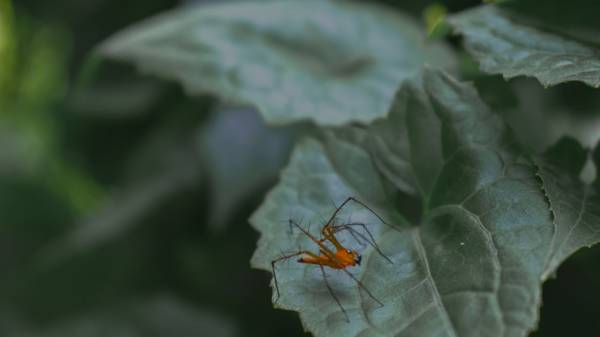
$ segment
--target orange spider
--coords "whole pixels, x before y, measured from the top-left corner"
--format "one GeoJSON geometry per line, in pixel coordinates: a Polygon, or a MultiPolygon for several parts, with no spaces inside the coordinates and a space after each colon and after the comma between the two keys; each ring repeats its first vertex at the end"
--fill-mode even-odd
{"type": "Polygon", "coordinates": [[[340,211],[348,202],[352,201],[364,207],[377,217],[382,223],[387,224],[381,217],[365,204],[353,197],[348,197],[333,213],[321,230],[322,239],[318,239],[291,219],[289,221],[290,226],[297,228],[314,242],[319,248],[319,254],[304,250],[279,257],[271,262],[274,281],[277,296],[275,302],[279,299],[280,294],[279,289],[275,266],[279,262],[289,259],[293,257],[300,256],[297,262],[306,264],[319,265],[324,280],[329,292],[343,312],[347,322],[350,321],[346,311],[335,294],[327,278],[324,267],[328,267],[336,270],[340,270],[344,272],[356,282],[358,286],[362,289],[375,301],[381,306],[384,304],[379,300],[351,273],[345,268],[360,265],[362,257],[358,252],[344,247],[337,239],[335,234],[343,231],[347,231],[360,243],[362,239],[369,244],[383,257],[389,262],[393,263],[380,249],[376,243],[372,235],[363,223],[353,223],[335,224],[335,218],[340,211]],[[366,236],[355,229],[355,227],[362,227],[367,234],[366,236]],[[335,248],[335,252],[324,243],[329,241],[335,248]]]}

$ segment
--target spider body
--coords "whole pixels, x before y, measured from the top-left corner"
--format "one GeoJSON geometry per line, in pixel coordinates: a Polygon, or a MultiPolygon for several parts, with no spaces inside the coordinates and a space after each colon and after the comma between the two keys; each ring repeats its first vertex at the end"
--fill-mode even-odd
{"type": "Polygon", "coordinates": [[[275,301],[277,301],[280,295],[278,282],[275,267],[277,263],[294,257],[298,257],[297,262],[305,264],[315,265],[319,266],[324,280],[329,292],[343,312],[347,322],[349,322],[349,318],[344,308],[334,292],[328,280],[324,267],[342,271],[355,281],[360,289],[364,290],[369,296],[381,306],[384,304],[376,298],[347,268],[361,265],[362,256],[357,251],[344,247],[337,239],[336,234],[343,231],[347,231],[358,241],[364,241],[371,245],[376,251],[390,263],[392,262],[380,249],[364,223],[348,223],[336,224],[335,219],[340,210],[351,201],[363,206],[376,216],[382,223],[386,223],[381,217],[365,204],[353,197],[349,197],[336,209],[329,219],[321,229],[321,238],[319,239],[290,219],[289,222],[291,228],[296,227],[319,247],[319,254],[304,250],[282,256],[276,259],[271,262],[274,281],[277,296],[275,301]],[[361,233],[356,228],[361,227],[366,234],[361,233]],[[335,249],[330,248],[332,245],[335,249]]]}
{"type": "Polygon", "coordinates": [[[297,261],[301,263],[319,265],[326,266],[333,269],[344,269],[353,266],[360,265],[362,258],[360,254],[355,251],[348,249],[342,249],[336,251],[333,259],[327,254],[322,251],[319,255],[303,253],[297,261]]]}

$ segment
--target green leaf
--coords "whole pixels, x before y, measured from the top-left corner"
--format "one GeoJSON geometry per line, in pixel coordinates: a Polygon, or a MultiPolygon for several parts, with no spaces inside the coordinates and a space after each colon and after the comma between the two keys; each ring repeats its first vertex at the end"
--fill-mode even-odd
{"type": "Polygon", "coordinates": [[[454,62],[453,55],[443,45],[436,43],[429,44],[419,26],[410,18],[390,9],[371,4],[342,1],[308,0],[300,1],[284,0],[280,1],[250,1],[209,5],[192,9],[186,8],[163,15],[128,29],[111,38],[101,46],[99,52],[105,56],[134,63],[143,71],[181,82],[190,94],[211,93],[231,102],[256,106],[267,122],[273,124],[282,124],[309,119],[324,125],[339,125],[354,121],[366,122],[384,116],[387,112],[399,85],[408,77],[415,74],[424,62],[450,67],[454,62]]]}
{"type": "Polygon", "coordinates": [[[460,33],[464,36],[465,47],[480,63],[481,71],[496,74],[501,74],[506,78],[512,78],[518,76],[529,76],[537,78],[544,86],[550,86],[569,81],[579,81],[594,87],[600,87],[600,49],[591,44],[581,43],[554,33],[546,32],[523,23],[525,19],[517,15],[494,6],[483,6],[454,15],[449,18],[450,24],[460,33]]]}
{"type": "MultiPolygon", "coordinates": [[[[580,173],[587,158],[588,152],[576,140],[569,138],[564,138],[546,152],[545,156],[539,160],[540,170],[539,174],[551,205],[554,217],[555,233],[552,243],[553,251],[544,275],[544,279],[554,274],[560,263],[580,248],[593,245],[600,242],[600,189],[584,184],[579,178],[580,173]]],[[[600,167],[597,159],[596,168],[600,167]]]]}
{"type": "Polygon", "coordinates": [[[536,326],[541,296],[540,283],[549,256],[554,229],[550,210],[534,165],[515,143],[500,118],[487,108],[470,85],[459,83],[443,73],[427,70],[421,83],[412,81],[402,86],[387,122],[376,123],[367,128],[347,128],[326,132],[320,141],[308,138],[297,146],[279,184],[270,192],[262,206],[251,217],[250,222],[262,234],[251,262],[255,268],[271,271],[271,262],[284,251],[291,252],[301,248],[316,251],[315,245],[300,233],[290,233],[286,219],[291,218],[316,227],[333,212],[332,199],[339,203],[349,196],[355,196],[376,210],[394,229],[382,225],[365,208],[351,207],[338,217],[338,221],[364,222],[371,230],[382,250],[394,263],[389,263],[367,245],[356,244],[351,237],[340,236],[346,246],[361,251],[364,261],[360,269],[349,268],[384,305],[380,307],[344,273],[328,269],[328,279],[351,319],[349,323],[328,292],[318,268],[291,260],[278,264],[277,272],[281,296],[275,306],[299,312],[305,327],[316,336],[514,336],[523,337],[536,326]],[[411,173],[425,209],[419,222],[408,224],[395,196],[396,185],[393,172],[396,168],[411,173]],[[392,157],[410,148],[409,155],[403,157],[407,165],[393,165],[394,157],[386,167],[391,175],[380,169],[386,150],[374,151],[377,146],[400,149],[388,152],[392,157]]]}

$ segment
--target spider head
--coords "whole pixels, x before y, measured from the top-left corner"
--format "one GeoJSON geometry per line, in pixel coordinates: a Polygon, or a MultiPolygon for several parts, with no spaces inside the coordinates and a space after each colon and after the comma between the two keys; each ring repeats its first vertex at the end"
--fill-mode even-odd
{"type": "Polygon", "coordinates": [[[362,258],[362,256],[355,251],[348,249],[340,249],[336,254],[336,256],[341,263],[346,266],[351,266],[360,265],[362,258]]]}

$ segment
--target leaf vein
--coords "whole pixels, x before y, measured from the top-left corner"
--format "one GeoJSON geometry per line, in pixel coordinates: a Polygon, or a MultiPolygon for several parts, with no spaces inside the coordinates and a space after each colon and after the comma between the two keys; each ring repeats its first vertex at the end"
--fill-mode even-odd
{"type": "Polygon", "coordinates": [[[456,330],[451,321],[447,310],[444,305],[434,280],[430,269],[426,252],[420,237],[420,233],[418,229],[413,230],[413,238],[421,259],[424,265],[426,274],[426,278],[429,280],[433,290],[434,302],[443,314],[444,320],[448,328],[448,331],[451,331],[454,337],[458,337],[456,330]]]}
{"type": "Polygon", "coordinates": [[[579,225],[582,221],[583,217],[583,215],[585,212],[587,201],[587,200],[589,196],[590,189],[587,185],[584,189],[584,193],[583,197],[581,201],[581,207],[577,218],[574,225],[572,226],[562,242],[556,251],[555,254],[557,254],[562,250],[564,246],[569,240],[574,231],[579,225]]]}

